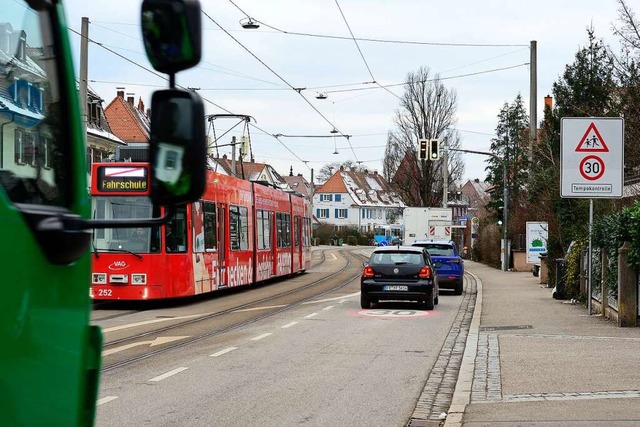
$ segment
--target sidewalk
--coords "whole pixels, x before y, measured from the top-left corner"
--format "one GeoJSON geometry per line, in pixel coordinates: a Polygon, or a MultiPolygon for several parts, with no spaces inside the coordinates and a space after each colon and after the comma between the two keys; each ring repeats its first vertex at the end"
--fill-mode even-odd
{"type": "Polygon", "coordinates": [[[552,299],[552,289],[543,287],[530,272],[503,272],[477,263],[465,261],[465,269],[479,279],[476,306],[452,403],[445,425],[449,427],[528,426],[640,426],[640,328],[620,328],[614,323],[598,316],[587,316],[586,307],[552,299]]]}

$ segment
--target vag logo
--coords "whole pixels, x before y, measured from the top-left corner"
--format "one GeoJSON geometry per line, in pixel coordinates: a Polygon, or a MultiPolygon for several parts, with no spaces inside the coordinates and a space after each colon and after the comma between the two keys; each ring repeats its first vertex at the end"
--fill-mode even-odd
{"type": "Polygon", "coordinates": [[[126,261],[114,261],[114,262],[110,264],[108,268],[111,270],[122,270],[128,268],[128,263],[127,265],[126,261]]]}

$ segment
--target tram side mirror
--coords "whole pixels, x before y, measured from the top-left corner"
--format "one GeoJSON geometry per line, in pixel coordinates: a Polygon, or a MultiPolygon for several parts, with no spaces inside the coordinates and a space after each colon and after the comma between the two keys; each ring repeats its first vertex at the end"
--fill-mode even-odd
{"type": "Polygon", "coordinates": [[[198,0],[144,0],[141,9],[141,25],[145,49],[150,62],[157,71],[169,74],[173,74],[192,67],[201,60],[201,8],[198,0]]]}
{"type": "Polygon", "coordinates": [[[172,89],[155,91],[152,97],[150,136],[151,196],[153,203],[161,205],[174,205],[187,203],[199,199],[204,191],[206,175],[206,147],[204,106],[202,100],[195,92],[172,89]]]}

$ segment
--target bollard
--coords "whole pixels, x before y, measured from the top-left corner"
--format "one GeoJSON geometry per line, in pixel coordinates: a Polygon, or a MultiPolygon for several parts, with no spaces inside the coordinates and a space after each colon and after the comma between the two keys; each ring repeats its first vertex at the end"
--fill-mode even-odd
{"type": "Polygon", "coordinates": [[[630,242],[624,242],[622,247],[618,249],[618,326],[624,327],[637,326],[637,304],[638,290],[635,281],[635,272],[628,264],[628,254],[631,248],[630,242]]]}

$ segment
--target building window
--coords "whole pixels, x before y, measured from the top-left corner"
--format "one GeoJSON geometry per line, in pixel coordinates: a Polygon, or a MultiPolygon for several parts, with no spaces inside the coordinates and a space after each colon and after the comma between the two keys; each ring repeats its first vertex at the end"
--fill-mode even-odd
{"type": "Polygon", "coordinates": [[[320,200],[321,202],[330,201],[328,202],[332,201],[332,195],[330,194],[321,194],[320,196],[320,200]]]}
{"type": "Polygon", "coordinates": [[[335,209],[335,216],[336,218],[340,218],[342,219],[347,218],[348,213],[347,210],[348,209],[335,209]]]}
{"type": "Polygon", "coordinates": [[[335,200],[336,202],[340,202],[341,200],[341,196],[340,194],[336,194],[335,196],[335,200]]]}
{"type": "Polygon", "coordinates": [[[49,169],[52,164],[52,148],[51,137],[44,135],[39,135],[38,138],[36,153],[36,160],[39,166],[49,169]]]}
{"type": "Polygon", "coordinates": [[[16,164],[23,165],[34,165],[36,147],[33,134],[25,132],[24,129],[16,129],[14,133],[14,160],[16,164]]]}
{"type": "Polygon", "coordinates": [[[316,212],[316,217],[324,219],[329,218],[329,209],[317,209],[316,212]]]}

